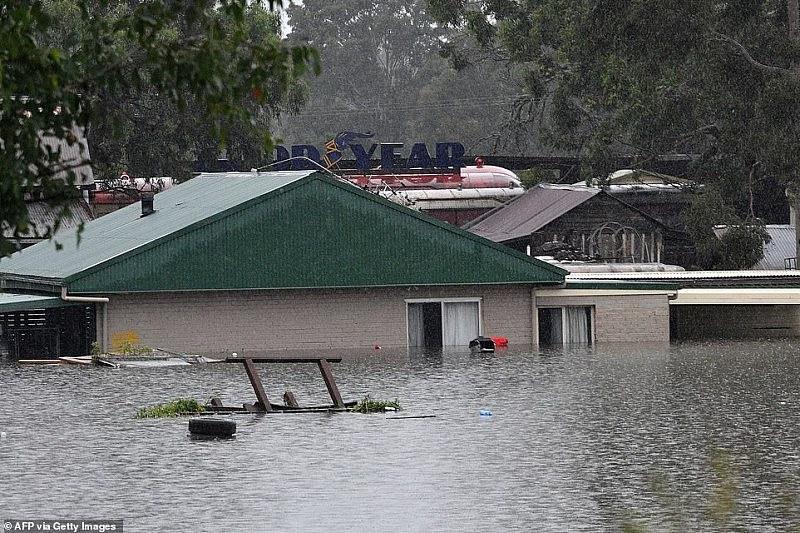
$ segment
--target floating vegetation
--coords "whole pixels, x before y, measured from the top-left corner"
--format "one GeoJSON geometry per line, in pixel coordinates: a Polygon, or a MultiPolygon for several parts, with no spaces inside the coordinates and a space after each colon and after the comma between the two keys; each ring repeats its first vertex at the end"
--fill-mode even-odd
{"type": "Polygon", "coordinates": [[[137,413],[136,418],[157,418],[176,417],[204,412],[205,408],[197,400],[189,398],[180,398],[165,404],[158,404],[153,406],[140,409],[137,413]]]}
{"type": "Polygon", "coordinates": [[[352,407],[352,411],[362,413],[371,413],[402,410],[401,406],[396,399],[394,401],[374,400],[368,395],[362,400],[352,407]]]}

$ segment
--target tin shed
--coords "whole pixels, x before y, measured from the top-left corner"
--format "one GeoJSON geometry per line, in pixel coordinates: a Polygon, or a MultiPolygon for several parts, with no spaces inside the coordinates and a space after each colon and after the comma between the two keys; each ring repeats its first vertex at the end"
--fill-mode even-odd
{"type": "Polygon", "coordinates": [[[470,223],[466,227],[472,232],[508,246],[538,256],[553,255],[560,259],[593,259],[608,262],[631,262],[636,263],[671,262],[679,246],[679,235],[651,216],[621,201],[600,189],[574,185],[539,184],[507,204],[470,223]]]}

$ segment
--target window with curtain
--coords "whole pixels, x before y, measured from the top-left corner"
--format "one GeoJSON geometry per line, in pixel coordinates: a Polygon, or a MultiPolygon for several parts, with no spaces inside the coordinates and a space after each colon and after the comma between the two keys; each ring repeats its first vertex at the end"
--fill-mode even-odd
{"type": "Polygon", "coordinates": [[[443,300],[427,300],[407,301],[407,312],[408,342],[410,347],[421,347],[468,346],[469,342],[480,335],[480,313],[479,300],[456,299],[452,300],[442,299],[443,300]]]}
{"type": "Polygon", "coordinates": [[[443,302],[443,346],[467,346],[471,340],[476,338],[479,334],[478,302],[443,302]]]}
{"type": "Polygon", "coordinates": [[[410,347],[424,347],[424,332],[423,309],[422,304],[410,304],[407,306],[408,326],[408,343],[410,347]]]}
{"type": "Polygon", "coordinates": [[[557,344],[591,344],[593,339],[592,330],[592,311],[590,306],[565,306],[567,307],[538,308],[539,343],[544,345],[557,344]]]}

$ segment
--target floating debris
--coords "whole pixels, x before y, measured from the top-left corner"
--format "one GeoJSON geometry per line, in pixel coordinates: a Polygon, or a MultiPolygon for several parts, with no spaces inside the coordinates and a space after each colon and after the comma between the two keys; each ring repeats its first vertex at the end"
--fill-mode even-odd
{"type": "Polygon", "coordinates": [[[236,424],[234,420],[204,417],[202,418],[193,418],[189,420],[189,430],[192,436],[199,437],[222,438],[232,438],[236,432],[236,424]]]}
{"type": "Polygon", "coordinates": [[[355,412],[366,413],[371,413],[393,411],[398,411],[403,409],[396,399],[392,401],[374,400],[368,395],[363,399],[350,409],[355,412]]]}
{"type": "Polygon", "coordinates": [[[196,400],[191,398],[180,398],[165,404],[159,404],[149,407],[140,409],[137,413],[136,418],[159,418],[176,417],[190,415],[205,412],[205,407],[196,400]]]}

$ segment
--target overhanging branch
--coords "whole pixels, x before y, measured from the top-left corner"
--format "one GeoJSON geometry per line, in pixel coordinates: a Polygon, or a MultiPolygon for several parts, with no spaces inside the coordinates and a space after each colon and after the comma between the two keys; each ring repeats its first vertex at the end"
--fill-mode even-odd
{"type": "Polygon", "coordinates": [[[713,38],[731,45],[737,49],[745,60],[753,67],[762,72],[777,75],[790,77],[794,79],[800,78],[800,74],[788,68],[780,67],[763,63],[755,59],[746,47],[741,43],[735,39],[727,35],[712,30],[713,38]]]}

